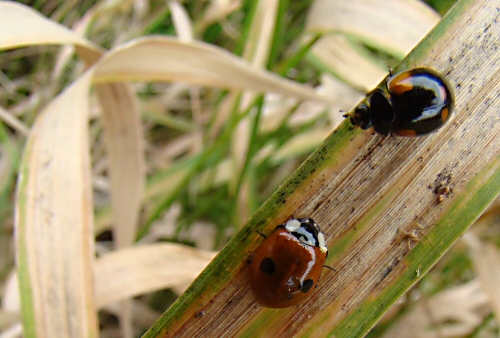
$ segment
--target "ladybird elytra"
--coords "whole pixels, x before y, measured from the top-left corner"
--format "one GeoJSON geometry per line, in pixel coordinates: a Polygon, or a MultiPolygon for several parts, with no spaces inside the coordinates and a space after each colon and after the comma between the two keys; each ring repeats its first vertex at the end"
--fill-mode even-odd
{"type": "Polygon", "coordinates": [[[343,115],[350,118],[351,123],[363,129],[374,128],[377,133],[384,135],[394,135],[410,137],[431,133],[442,127],[449,120],[454,108],[454,96],[452,88],[446,79],[441,74],[434,70],[426,67],[419,67],[401,72],[395,75],[390,74],[386,81],[386,86],[382,89],[378,88],[369,93],[366,99],[355,108],[354,113],[343,115]]]}
{"type": "Polygon", "coordinates": [[[249,271],[251,288],[256,299],[263,307],[276,308],[283,308],[298,304],[313,293],[318,284],[328,252],[323,234],[317,224],[310,218],[292,219],[276,228],[255,251],[251,260],[249,271]]]}
{"type": "Polygon", "coordinates": [[[441,114],[442,122],[444,123],[448,120],[449,116],[449,110],[446,106],[442,111],[441,114]]]}
{"type": "Polygon", "coordinates": [[[400,130],[399,130],[397,135],[407,137],[412,137],[417,136],[417,134],[415,130],[406,130],[402,129],[400,130]]]}

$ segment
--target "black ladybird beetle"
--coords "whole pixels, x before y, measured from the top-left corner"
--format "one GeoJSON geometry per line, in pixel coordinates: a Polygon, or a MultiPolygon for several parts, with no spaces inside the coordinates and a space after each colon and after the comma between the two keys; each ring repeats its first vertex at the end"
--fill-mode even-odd
{"type": "Polygon", "coordinates": [[[454,107],[454,95],[451,87],[443,76],[430,68],[420,67],[404,71],[395,75],[391,72],[386,83],[386,90],[376,89],[368,95],[366,99],[356,107],[353,113],[344,115],[344,117],[349,117],[352,123],[366,130],[372,127],[380,134],[385,135],[393,134],[408,137],[426,134],[439,129],[449,119],[454,107]]]}
{"type": "Polygon", "coordinates": [[[256,250],[250,264],[250,284],[256,299],[262,306],[272,308],[282,308],[294,305],[311,295],[318,284],[328,252],[323,234],[315,221],[309,218],[303,219],[291,219],[285,224],[279,225],[274,231],[256,250]]]}

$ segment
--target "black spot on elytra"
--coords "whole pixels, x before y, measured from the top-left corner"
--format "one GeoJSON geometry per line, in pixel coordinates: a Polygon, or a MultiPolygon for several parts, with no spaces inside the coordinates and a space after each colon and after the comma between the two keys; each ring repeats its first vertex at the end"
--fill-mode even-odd
{"type": "Polygon", "coordinates": [[[314,285],[314,281],[312,279],[308,279],[304,281],[304,283],[300,286],[300,290],[304,293],[307,293],[312,287],[314,285]]]}
{"type": "Polygon", "coordinates": [[[275,265],[274,261],[270,258],[264,258],[261,262],[260,267],[260,271],[270,276],[271,276],[274,274],[275,270],[275,265]]]}

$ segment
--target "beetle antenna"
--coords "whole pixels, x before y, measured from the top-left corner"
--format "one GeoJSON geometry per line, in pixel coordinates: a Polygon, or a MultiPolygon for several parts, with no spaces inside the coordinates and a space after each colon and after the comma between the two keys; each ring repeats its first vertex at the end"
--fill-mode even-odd
{"type": "Polygon", "coordinates": [[[334,268],[330,266],[326,265],[323,266],[323,267],[331,270],[336,272],[337,270],[334,268]]]}
{"type": "Polygon", "coordinates": [[[265,234],[258,230],[256,230],[258,234],[260,234],[263,238],[267,238],[267,236],[265,234]]]}
{"type": "MultiPolygon", "coordinates": [[[[429,242],[432,247],[433,251],[434,250],[434,246],[433,244],[422,231],[421,235],[429,242]]],[[[418,223],[417,224],[417,225],[420,229],[424,230],[429,227],[434,225],[436,224],[432,224],[426,227],[418,223]]]]}
{"type": "Polygon", "coordinates": [[[432,242],[422,233],[421,235],[430,243],[434,251],[434,247],[432,242]]]}
{"type": "Polygon", "coordinates": [[[349,111],[343,110],[339,110],[339,113],[345,113],[342,116],[342,117],[347,118],[348,118],[352,115],[349,111]]]}

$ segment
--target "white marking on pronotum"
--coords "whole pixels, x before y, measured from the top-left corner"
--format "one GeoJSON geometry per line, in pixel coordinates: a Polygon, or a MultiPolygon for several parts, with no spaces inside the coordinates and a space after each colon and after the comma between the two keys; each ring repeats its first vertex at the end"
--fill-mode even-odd
{"type": "Polygon", "coordinates": [[[286,229],[291,232],[295,232],[297,229],[301,227],[301,223],[297,220],[296,219],[292,219],[287,222],[285,226],[286,229]]]}
{"type": "Polygon", "coordinates": [[[323,233],[321,232],[319,232],[318,235],[319,247],[322,252],[325,253],[328,251],[323,233]]]}
{"type": "Polygon", "coordinates": [[[295,230],[295,234],[296,233],[300,235],[299,240],[300,240],[304,243],[312,246],[316,246],[316,241],[312,233],[311,233],[302,227],[299,228],[295,230]]]}

